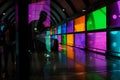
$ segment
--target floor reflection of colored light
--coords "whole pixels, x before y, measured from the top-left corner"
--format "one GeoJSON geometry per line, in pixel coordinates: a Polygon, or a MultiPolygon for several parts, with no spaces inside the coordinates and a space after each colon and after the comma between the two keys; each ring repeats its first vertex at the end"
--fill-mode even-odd
{"type": "Polygon", "coordinates": [[[67,46],[67,57],[73,60],[74,60],[74,51],[73,47],[67,46]]]}
{"type": "Polygon", "coordinates": [[[67,45],[73,46],[74,42],[74,35],[72,34],[67,34],[67,45]]]}
{"type": "Polygon", "coordinates": [[[67,57],[66,56],[62,56],[62,63],[65,65],[67,65],[67,57]]]}
{"type": "Polygon", "coordinates": [[[95,61],[96,70],[98,71],[99,70],[105,70],[106,71],[107,70],[106,57],[102,55],[96,54],[95,61]]]}
{"type": "Polygon", "coordinates": [[[108,80],[120,80],[120,59],[114,58],[112,57],[109,57],[108,61],[107,59],[107,65],[109,65],[108,67],[108,71],[109,69],[110,71],[111,72],[107,73],[109,75],[108,80]]]}
{"type": "Polygon", "coordinates": [[[78,48],[73,49],[75,50],[75,62],[79,63],[80,64],[85,65],[86,63],[85,59],[86,59],[85,51],[78,48]]]}
{"type": "Polygon", "coordinates": [[[79,80],[86,80],[85,67],[83,65],[76,63],[75,64],[75,71],[79,74],[75,75],[79,78],[81,79],[79,80]]]}
{"type": "Polygon", "coordinates": [[[87,79],[85,80],[106,80],[104,77],[96,73],[88,73],[87,75],[87,79]]]}
{"type": "Polygon", "coordinates": [[[74,71],[75,67],[74,62],[75,61],[68,58],[67,59],[67,64],[69,71],[74,71]]]}

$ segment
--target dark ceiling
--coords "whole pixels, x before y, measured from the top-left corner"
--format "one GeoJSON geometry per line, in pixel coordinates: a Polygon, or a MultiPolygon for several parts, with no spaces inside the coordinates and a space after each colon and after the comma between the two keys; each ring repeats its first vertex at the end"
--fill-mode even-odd
{"type": "Polygon", "coordinates": [[[53,26],[56,25],[60,24],[71,19],[74,19],[76,17],[81,16],[90,12],[97,9],[102,7],[103,6],[107,5],[114,2],[114,1],[118,1],[116,0],[51,0],[51,22],[53,26]],[[53,16],[55,17],[52,17],[53,16]]]}
{"type": "Polygon", "coordinates": [[[8,20],[12,23],[16,22],[15,21],[15,2],[12,0],[7,1],[5,0],[0,0],[0,20],[8,20]]]}
{"type": "MultiPolygon", "coordinates": [[[[51,19],[50,17],[51,24],[52,26],[60,24],[66,21],[82,15],[89,13],[89,12],[101,7],[106,5],[115,1],[118,1],[116,0],[51,0],[50,3],[50,8],[51,16],[50,14],[51,19]]],[[[11,21],[9,22],[13,22],[11,23],[15,22],[15,2],[11,0],[7,1],[4,0],[0,0],[0,19],[2,20],[7,19],[11,21]]],[[[44,0],[31,0],[31,2],[35,2],[42,1],[44,0]]]]}

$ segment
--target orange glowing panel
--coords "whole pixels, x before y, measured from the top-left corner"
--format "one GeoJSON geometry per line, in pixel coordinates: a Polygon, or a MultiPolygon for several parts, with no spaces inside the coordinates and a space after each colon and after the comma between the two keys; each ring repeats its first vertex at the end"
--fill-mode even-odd
{"type": "Polygon", "coordinates": [[[74,44],[74,35],[72,34],[67,34],[67,45],[73,46],[74,44]]]}
{"type": "Polygon", "coordinates": [[[81,16],[81,17],[75,19],[75,32],[78,32],[85,31],[85,16],[81,16]]]}
{"type": "Polygon", "coordinates": [[[74,60],[74,51],[73,47],[67,46],[67,57],[70,59],[74,60]]]}
{"type": "Polygon", "coordinates": [[[50,35],[52,35],[52,29],[50,29],[50,35]]]}

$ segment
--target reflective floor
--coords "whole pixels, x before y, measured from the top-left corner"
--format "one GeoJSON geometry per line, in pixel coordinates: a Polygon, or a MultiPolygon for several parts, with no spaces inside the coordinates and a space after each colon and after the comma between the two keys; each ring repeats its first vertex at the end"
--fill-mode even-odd
{"type": "Polygon", "coordinates": [[[41,59],[40,53],[36,53],[38,52],[32,54],[31,65],[31,69],[30,80],[120,80],[120,59],[112,57],[107,57],[107,59],[104,55],[100,55],[100,54],[87,51],[86,51],[76,48],[68,46],[60,46],[59,48],[59,52],[57,53],[52,52],[50,53],[45,53],[45,57],[41,59]]]}

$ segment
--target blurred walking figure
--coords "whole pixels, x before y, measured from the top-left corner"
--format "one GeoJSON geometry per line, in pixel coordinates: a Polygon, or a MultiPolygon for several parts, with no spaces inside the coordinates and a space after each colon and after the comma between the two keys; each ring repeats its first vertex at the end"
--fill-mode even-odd
{"type": "Polygon", "coordinates": [[[7,19],[5,22],[4,36],[5,40],[4,45],[4,72],[7,73],[8,69],[8,60],[10,54],[11,56],[12,65],[11,65],[14,69],[15,67],[15,27],[16,26],[12,25],[11,24],[7,19]]]}

